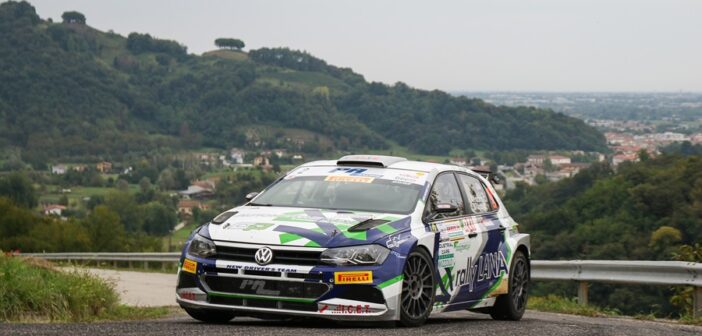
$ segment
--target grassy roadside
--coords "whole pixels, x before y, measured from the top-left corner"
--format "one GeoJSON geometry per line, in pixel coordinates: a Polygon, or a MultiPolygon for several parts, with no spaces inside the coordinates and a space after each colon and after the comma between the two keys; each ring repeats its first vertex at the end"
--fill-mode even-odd
{"type": "Polygon", "coordinates": [[[578,315],[593,317],[605,317],[620,316],[619,312],[615,310],[589,305],[579,305],[575,299],[570,299],[554,295],[550,295],[543,297],[530,296],[528,302],[527,308],[530,309],[545,312],[551,312],[567,314],[578,315]]]}
{"type": "Polygon", "coordinates": [[[165,307],[150,308],[142,307],[131,307],[119,304],[119,295],[115,292],[113,284],[85,272],[77,271],[61,271],[48,262],[39,259],[14,257],[0,255],[0,322],[78,322],[108,320],[126,320],[156,318],[168,315],[170,311],[165,307]]]}
{"type": "Polygon", "coordinates": [[[677,319],[663,319],[650,315],[625,316],[615,309],[604,308],[591,305],[579,305],[576,300],[553,295],[548,295],[541,297],[529,296],[528,309],[544,312],[549,312],[583,316],[594,317],[627,317],[642,320],[656,321],[670,323],[678,323],[692,325],[702,325],[702,318],[694,319],[688,316],[677,319]]]}

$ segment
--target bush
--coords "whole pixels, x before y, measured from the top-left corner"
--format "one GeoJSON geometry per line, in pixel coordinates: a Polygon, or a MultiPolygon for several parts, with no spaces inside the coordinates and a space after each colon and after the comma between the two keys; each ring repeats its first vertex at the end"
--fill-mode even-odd
{"type": "Polygon", "coordinates": [[[118,309],[119,298],[112,285],[101,279],[84,272],[66,272],[55,269],[52,264],[40,259],[0,256],[0,321],[16,321],[39,320],[64,321],[83,321],[106,315],[113,310],[118,309]]]}

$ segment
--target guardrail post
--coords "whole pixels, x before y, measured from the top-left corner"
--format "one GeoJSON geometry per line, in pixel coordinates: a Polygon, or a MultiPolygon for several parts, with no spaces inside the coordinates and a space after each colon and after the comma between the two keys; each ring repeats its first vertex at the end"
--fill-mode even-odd
{"type": "Polygon", "coordinates": [[[584,281],[580,281],[578,285],[578,303],[581,305],[587,305],[588,303],[588,283],[584,281]]]}
{"type": "Polygon", "coordinates": [[[144,261],[143,265],[144,267],[144,269],[148,269],[149,268],[148,265],[148,261],[144,261]]]}
{"type": "Polygon", "coordinates": [[[693,318],[701,318],[702,316],[702,287],[694,287],[693,294],[693,318]]]}

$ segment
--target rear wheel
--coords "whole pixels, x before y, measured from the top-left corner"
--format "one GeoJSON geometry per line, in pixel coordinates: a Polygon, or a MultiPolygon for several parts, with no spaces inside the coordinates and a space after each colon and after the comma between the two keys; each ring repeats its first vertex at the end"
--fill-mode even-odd
{"type": "Polygon", "coordinates": [[[509,290],[508,294],[499,296],[490,311],[491,318],[498,320],[512,320],[516,321],[521,319],[525,311],[528,297],[528,289],[530,278],[529,266],[528,261],[525,255],[522,251],[517,251],[514,255],[512,264],[510,268],[509,281],[509,290]]]}
{"type": "Polygon", "coordinates": [[[415,327],[424,324],[432,309],[434,301],[434,267],[430,257],[424,250],[419,249],[409,254],[407,259],[403,273],[403,284],[401,298],[401,310],[400,325],[407,327],[415,327]]]}
{"type": "Polygon", "coordinates": [[[224,310],[202,309],[184,308],[185,311],[193,318],[200,321],[208,323],[227,323],[235,317],[235,313],[232,311],[224,310]]]}

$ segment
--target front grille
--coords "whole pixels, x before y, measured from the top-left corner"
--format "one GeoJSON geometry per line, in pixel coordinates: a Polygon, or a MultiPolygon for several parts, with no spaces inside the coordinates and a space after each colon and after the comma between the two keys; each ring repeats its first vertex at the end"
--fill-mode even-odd
{"type": "Polygon", "coordinates": [[[317,311],[318,307],[316,303],[308,303],[290,302],[275,300],[266,300],[246,299],[216,296],[209,296],[208,301],[213,304],[216,304],[234,306],[251,307],[264,308],[281,309],[303,311],[310,311],[314,312],[317,311]]]}
{"type": "Polygon", "coordinates": [[[213,304],[229,305],[236,306],[242,306],[243,304],[243,299],[239,298],[235,298],[218,296],[208,296],[208,301],[213,304]]]}
{"type": "Polygon", "coordinates": [[[207,285],[211,290],[218,292],[251,295],[257,295],[296,298],[318,299],[330,289],[326,284],[318,282],[301,282],[274,280],[250,279],[227,277],[221,277],[207,274],[204,278],[207,285]]]}
{"type": "Polygon", "coordinates": [[[337,298],[369,302],[381,304],[385,304],[385,299],[381,291],[373,286],[365,285],[350,285],[343,289],[340,293],[336,295],[337,298]]]}
{"type": "Polygon", "coordinates": [[[177,288],[187,288],[198,287],[197,285],[196,276],[180,271],[182,272],[179,272],[177,288]]]}
{"type": "MultiPolygon", "coordinates": [[[[321,252],[317,251],[291,250],[274,250],[272,263],[276,264],[297,265],[318,265],[321,252]]],[[[217,245],[217,253],[216,258],[218,259],[236,261],[255,262],[254,255],[258,248],[248,248],[217,245]]]]}

